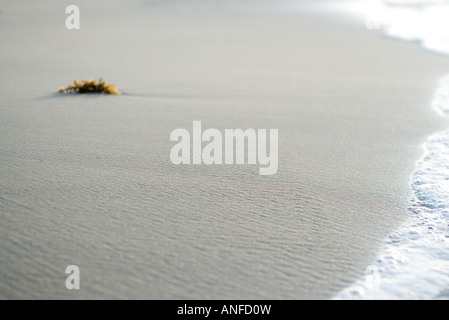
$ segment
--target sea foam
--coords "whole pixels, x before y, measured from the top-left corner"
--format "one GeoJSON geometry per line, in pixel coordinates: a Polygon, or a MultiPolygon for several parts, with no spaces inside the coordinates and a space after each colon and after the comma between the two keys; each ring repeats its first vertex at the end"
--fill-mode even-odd
{"type": "Polygon", "coordinates": [[[449,299],[449,131],[433,135],[425,145],[426,151],[422,158],[418,163],[412,177],[412,185],[415,197],[414,204],[410,207],[411,217],[403,226],[389,237],[374,263],[367,268],[364,278],[358,281],[338,294],[335,299],[449,299]]]}
{"type": "MultiPolygon", "coordinates": [[[[425,153],[417,163],[411,178],[414,200],[410,207],[410,218],[398,230],[388,237],[375,262],[367,268],[364,277],[337,294],[334,299],[449,299],[449,130],[432,135],[424,145],[425,153]]],[[[385,4],[379,4],[380,11],[376,13],[381,18],[385,35],[407,41],[419,42],[424,48],[438,53],[449,54],[449,1],[407,1],[391,0],[384,2],[393,6],[391,13],[385,4]]],[[[432,105],[441,115],[449,117],[449,75],[440,79],[432,105]]]]}

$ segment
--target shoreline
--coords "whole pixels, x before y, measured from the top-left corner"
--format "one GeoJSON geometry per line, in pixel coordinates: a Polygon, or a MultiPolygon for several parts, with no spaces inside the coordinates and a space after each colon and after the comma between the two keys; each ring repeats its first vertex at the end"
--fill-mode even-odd
{"type": "Polygon", "coordinates": [[[428,108],[434,90],[432,83],[443,68],[449,70],[449,60],[426,52],[411,44],[383,38],[380,33],[338,16],[298,10],[293,13],[265,9],[275,4],[268,2],[262,10],[254,3],[242,9],[236,1],[226,1],[214,7],[197,1],[186,13],[184,4],[160,4],[113,1],[106,8],[81,0],[81,30],[68,33],[60,19],[61,9],[46,1],[42,4],[30,4],[30,13],[22,12],[20,4],[7,3],[2,9],[0,34],[6,47],[0,54],[1,111],[0,175],[3,185],[0,195],[1,218],[0,241],[1,250],[0,299],[36,298],[223,299],[327,299],[357,279],[375,258],[383,240],[409,217],[408,206],[412,194],[407,181],[421,152],[420,145],[426,135],[448,125],[428,108]],[[170,131],[188,127],[198,119],[208,128],[279,128],[279,170],[273,177],[260,177],[253,166],[173,166],[170,161],[170,131]],[[101,76],[125,93],[118,97],[62,97],[50,95],[68,81],[101,76]],[[82,288],[75,296],[66,291],[58,277],[68,264],[79,264],[83,275],[82,288]],[[32,21],[28,18],[34,5],[42,15],[32,21]]]}
{"type": "MultiPolygon", "coordinates": [[[[445,190],[445,175],[449,142],[449,130],[434,132],[427,137],[427,141],[422,144],[423,154],[420,159],[416,161],[416,166],[410,177],[410,187],[413,193],[413,199],[409,206],[410,216],[393,231],[383,242],[382,246],[372,264],[367,267],[364,275],[352,284],[346,287],[334,296],[332,300],[351,300],[355,299],[382,300],[395,300],[399,299],[414,300],[449,300],[449,294],[446,288],[449,284],[446,271],[449,265],[449,257],[446,253],[449,245],[449,229],[447,223],[449,217],[447,207],[447,194],[445,190]]],[[[443,110],[434,110],[440,113],[443,110]]],[[[447,75],[441,79],[447,79],[447,75]]]]}
{"type": "MultiPolygon", "coordinates": [[[[449,257],[446,253],[449,246],[448,209],[448,200],[446,181],[449,177],[447,171],[447,156],[449,152],[449,132],[447,128],[443,131],[435,132],[427,136],[427,141],[422,144],[423,154],[416,162],[415,169],[410,176],[410,187],[413,193],[413,199],[409,207],[410,217],[386,238],[382,247],[373,263],[368,266],[364,276],[335,295],[332,299],[393,299],[422,300],[449,299],[447,271],[449,266],[449,257]]],[[[427,32],[419,31],[406,23],[411,11],[403,11],[401,16],[396,8],[395,19],[387,18],[390,13],[383,9],[384,20],[389,21],[386,25],[385,35],[395,40],[409,42],[413,40],[423,50],[449,58],[449,44],[445,39],[441,12],[449,11],[448,2],[424,6],[414,13],[414,20],[421,22],[420,28],[428,28],[427,32]]],[[[449,113],[449,74],[440,76],[430,108],[443,119],[447,120],[449,113]]],[[[379,14],[376,19],[383,18],[379,14]]]]}

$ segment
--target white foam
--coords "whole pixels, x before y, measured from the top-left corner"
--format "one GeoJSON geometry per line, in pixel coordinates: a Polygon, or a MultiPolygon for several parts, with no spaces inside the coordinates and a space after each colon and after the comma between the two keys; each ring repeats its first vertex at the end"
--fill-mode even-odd
{"type": "Polygon", "coordinates": [[[407,41],[414,41],[418,42],[425,48],[432,51],[443,54],[449,54],[449,0],[390,0],[383,2],[379,0],[365,0],[363,1],[350,1],[341,6],[342,10],[351,12],[365,18],[368,23],[374,23],[377,27],[383,29],[385,35],[407,41]]]}
{"type": "Polygon", "coordinates": [[[445,3],[449,2],[446,0],[385,0],[384,2],[389,5],[393,5],[410,6],[426,6],[445,3]]]}
{"type": "Polygon", "coordinates": [[[414,12],[404,16],[404,18],[396,21],[390,21],[390,23],[386,30],[387,35],[408,41],[419,41],[424,48],[442,54],[449,54],[449,7],[448,3],[438,3],[440,4],[428,5],[423,7],[415,8],[414,12]]]}
{"type": "Polygon", "coordinates": [[[375,263],[367,268],[364,278],[339,293],[335,298],[340,299],[449,299],[449,130],[442,133],[432,136],[426,144],[426,153],[418,163],[412,178],[413,190],[416,198],[415,203],[410,209],[413,215],[399,230],[390,236],[375,263]]]}
{"type": "MultiPolygon", "coordinates": [[[[449,130],[431,136],[425,145],[425,154],[417,163],[411,183],[415,198],[413,205],[410,207],[411,217],[403,226],[388,238],[374,263],[367,268],[364,277],[336,295],[334,299],[449,299],[449,130]]],[[[439,53],[449,54],[449,1],[413,1],[391,0],[387,2],[396,6],[390,7],[379,4],[376,11],[370,11],[377,14],[376,19],[382,19],[382,27],[387,35],[406,41],[416,41],[429,50],[439,53]]],[[[449,116],[449,74],[440,80],[432,105],[442,116],[449,116]]]]}

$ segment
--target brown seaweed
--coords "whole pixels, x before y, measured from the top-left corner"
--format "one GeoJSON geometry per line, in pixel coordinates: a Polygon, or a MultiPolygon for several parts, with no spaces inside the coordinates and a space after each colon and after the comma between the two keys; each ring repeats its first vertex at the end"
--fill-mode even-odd
{"type": "Polygon", "coordinates": [[[67,87],[60,88],[57,90],[61,93],[77,93],[81,94],[94,93],[107,94],[116,95],[120,95],[121,93],[114,85],[105,83],[101,77],[98,82],[94,79],[88,80],[84,80],[80,81],[74,80],[73,85],[68,83],[67,87]]]}

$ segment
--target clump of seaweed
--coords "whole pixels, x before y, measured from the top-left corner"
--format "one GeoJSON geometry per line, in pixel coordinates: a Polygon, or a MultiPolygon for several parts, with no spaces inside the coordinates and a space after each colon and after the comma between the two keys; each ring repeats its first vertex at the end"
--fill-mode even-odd
{"type": "Polygon", "coordinates": [[[64,88],[60,88],[57,90],[61,93],[77,93],[81,94],[92,93],[98,93],[116,95],[120,95],[121,93],[114,85],[105,83],[101,77],[98,82],[94,79],[88,80],[84,80],[80,81],[74,80],[73,85],[69,84],[64,88]]]}

